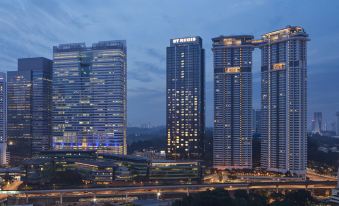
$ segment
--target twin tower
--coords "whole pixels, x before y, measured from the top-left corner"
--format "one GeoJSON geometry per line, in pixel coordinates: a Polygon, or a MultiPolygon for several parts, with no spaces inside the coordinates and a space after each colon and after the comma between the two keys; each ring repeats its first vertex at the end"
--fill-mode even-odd
{"type": "MultiPolygon", "coordinates": [[[[213,167],[220,169],[252,169],[252,53],[255,48],[261,48],[261,132],[261,168],[270,171],[284,173],[289,172],[300,175],[305,175],[307,160],[307,141],[306,136],[307,116],[307,48],[308,34],[299,26],[289,26],[283,29],[264,34],[260,40],[256,40],[250,35],[222,36],[213,38],[214,90],[214,119],[213,142],[213,167]]],[[[169,158],[178,159],[201,159],[204,153],[205,117],[205,54],[200,36],[187,38],[172,39],[167,51],[167,154],[169,158]]]]}

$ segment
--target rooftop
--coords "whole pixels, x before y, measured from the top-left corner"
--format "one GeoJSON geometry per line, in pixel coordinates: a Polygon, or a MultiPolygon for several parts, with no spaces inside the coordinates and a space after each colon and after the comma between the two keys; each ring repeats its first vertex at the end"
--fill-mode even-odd
{"type": "Polygon", "coordinates": [[[224,36],[222,35],[214,38],[212,38],[213,44],[213,46],[240,46],[245,45],[252,46],[252,41],[254,38],[254,36],[252,35],[232,35],[224,36]]]}
{"type": "Polygon", "coordinates": [[[289,25],[282,29],[276,30],[262,35],[262,39],[265,40],[267,39],[275,41],[284,38],[292,36],[299,36],[308,37],[308,35],[302,27],[298,26],[291,26],[289,25]]]}
{"type": "Polygon", "coordinates": [[[99,49],[121,49],[125,50],[126,48],[126,41],[124,40],[114,40],[110,41],[100,41],[96,43],[93,43],[92,46],[88,47],[86,45],[84,42],[80,43],[76,43],[60,44],[58,46],[54,46],[53,48],[53,52],[61,52],[80,51],[87,51],[99,49]]]}

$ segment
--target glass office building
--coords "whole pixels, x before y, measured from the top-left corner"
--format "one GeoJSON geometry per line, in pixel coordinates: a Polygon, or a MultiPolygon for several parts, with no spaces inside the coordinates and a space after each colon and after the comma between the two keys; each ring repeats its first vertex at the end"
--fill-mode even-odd
{"type": "Polygon", "coordinates": [[[212,39],[213,43],[214,75],[214,120],[213,143],[213,167],[220,169],[248,169],[252,168],[252,53],[254,49],[254,45],[252,45],[253,36],[247,35],[239,35],[237,36],[221,36],[212,39]]]}
{"type": "Polygon", "coordinates": [[[96,149],[116,154],[127,154],[126,138],[127,116],[127,66],[126,45],[126,41],[104,41],[93,44],[91,47],[86,47],[85,43],[62,44],[53,48],[53,116],[52,120],[53,124],[53,148],[59,150],[63,149],[80,150],[89,150],[96,149]]]}
{"type": "Polygon", "coordinates": [[[205,66],[204,57],[204,50],[202,47],[202,38],[198,37],[179,38],[170,40],[170,45],[167,49],[167,108],[166,112],[167,116],[167,157],[173,159],[199,159],[202,157],[204,148],[203,144],[205,131],[205,96],[204,92],[205,86],[205,77],[204,70],[205,66]]]}
{"type": "Polygon", "coordinates": [[[262,133],[261,166],[266,170],[285,173],[289,172],[300,175],[305,175],[307,162],[307,100],[307,48],[308,34],[300,27],[289,26],[285,28],[262,35],[262,41],[259,45],[262,55],[261,77],[262,75],[261,89],[262,133]]]}
{"type": "Polygon", "coordinates": [[[44,150],[48,150],[50,147],[51,131],[51,92],[52,64],[51,60],[41,57],[29,58],[18,59],[18,71],[8,71],[7,74],[8,84],[7,88],[8,116],[7,120],[8,124],[8,148],[11,160],[10,164],[15,164],[19,162],[23,159],[44,150]]]}

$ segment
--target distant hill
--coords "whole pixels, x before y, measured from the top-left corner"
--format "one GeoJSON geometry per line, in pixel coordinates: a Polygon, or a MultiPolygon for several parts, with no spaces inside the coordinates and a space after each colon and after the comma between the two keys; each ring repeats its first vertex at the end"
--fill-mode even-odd
{"type": "MultiPolygon", "coordinates": [[[[160,126],[158,127],[151,128],[129,127],[127,129],[127,135],[128,153],[131,154],[135,151],[139,151],[143,149],[165,150],[166,148],[167,137],[166,136],[166,126],[160,126]]],[[[212,128],[206,128],[206,134],[204,140],[205,146],[205,150],[204,159],[211,163],[212,157],[212,150],[213,152],[212,143],[212,128]]]]}
{"type": "Polygon", "coordinates": [[[148,128],[132,127],[128,127],[127,130],[127,144],[130,144],[134,142],[143,141],[153,139],[164,139],[165,142],[166,140],[166,127],[164,126],[160,126],[158,127],[148,128]]]}

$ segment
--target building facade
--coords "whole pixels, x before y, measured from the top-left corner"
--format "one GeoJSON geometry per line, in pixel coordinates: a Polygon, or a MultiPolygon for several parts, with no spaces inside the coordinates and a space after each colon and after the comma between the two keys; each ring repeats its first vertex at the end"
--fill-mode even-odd
{"type": "Polygon", "coordinates": [[[253,110],[253,112],[252,117],[253,115],[252,123],[253,127],[252,132],[253,130],[254,134],[259,135],[261,134],[261,110],[259,109],[255,110],[253,110]]]}
{"type": "Polygon", "coordinates": [[[167,126],[167,157],[173,159],[201,159],[203,154],[204,146],[203,144],[205,131],[205,82],[205,73],[204,75],[205,64],[204,60],[205,56],[201,38],[197,36],[198,37],[179,38],[170,40],[170,45],[167,49],[167,108],[166,110],[167,118],[166,122],[167,126]]]}
{"type": "Polygon", "coordinates": [[[253,109],[252,112],[252,132],[254,135],[258,135],[260,134],[261,124],[261,110],[259,109],[253,109]]]}
{"type": "Polygon", "coordinates": [[[7,163],[7,86],[6,73],[0,72],[0,165],[6,165],[7,163]]]}
{"type": "Polygon", "coordinates": [[[44,150],[48,150],[50,147],[51,131],[51,94],[52,64],[51,60],[41,57],[29,58],[18,59],[18,71],[11,71],[7,72],[7,77],[8,81],[7,88],[8,116],[7,120],[8,124],[8,148],[11,160],[11,164],[15,164],[19,162],[23,159],[44,150]]]}
{"type": "Polygon", "coordinates": [[[169,160],[154,160],[150,162],[149,169],[149,180],[152,181],[172,182],[175,181],[197,181],[201,180],[202,174],[201,165],[199,161],[195,161],[183,160],[179,161],[169,160]]]}
{"type": "Polygon", "coordinates": [[[252,168],[252,54],[254,47],[252,44],[253,36],[247,35],[240,35],[238,36],[221,36],[212,39],[213,43],[214,75],[214,121],[213,144],[213,164],[215,168],[222,169],[247,169],[252,168]]]}
{"type": "Polygon", "coordinates": [[[90,48],[83,43],[67,44],[62,44],[53,48],[53,121],[53,149],[89,150],[94,149],[116,154],[127,154],[126,138],[127,118],[127,66],[126,41],[104,41],[93,44],[90,48]]]}
{"type": "Polygon", "coordinates": [[[306,136],[307,122],[307,97],[306,93],[307,89],[307,50],[306,46],[308,39],[308,35],[303,28],[288,26],[286,28],[268,33],[263,35],[259,46],[261,50],[262,56],[261,77],[262,75],[261,90],[262,132],[261,166],[266,170],[278,172],[289,172],[300,175],[304,175],[306,171],[307,157],[307,140],[306,136]]]}

